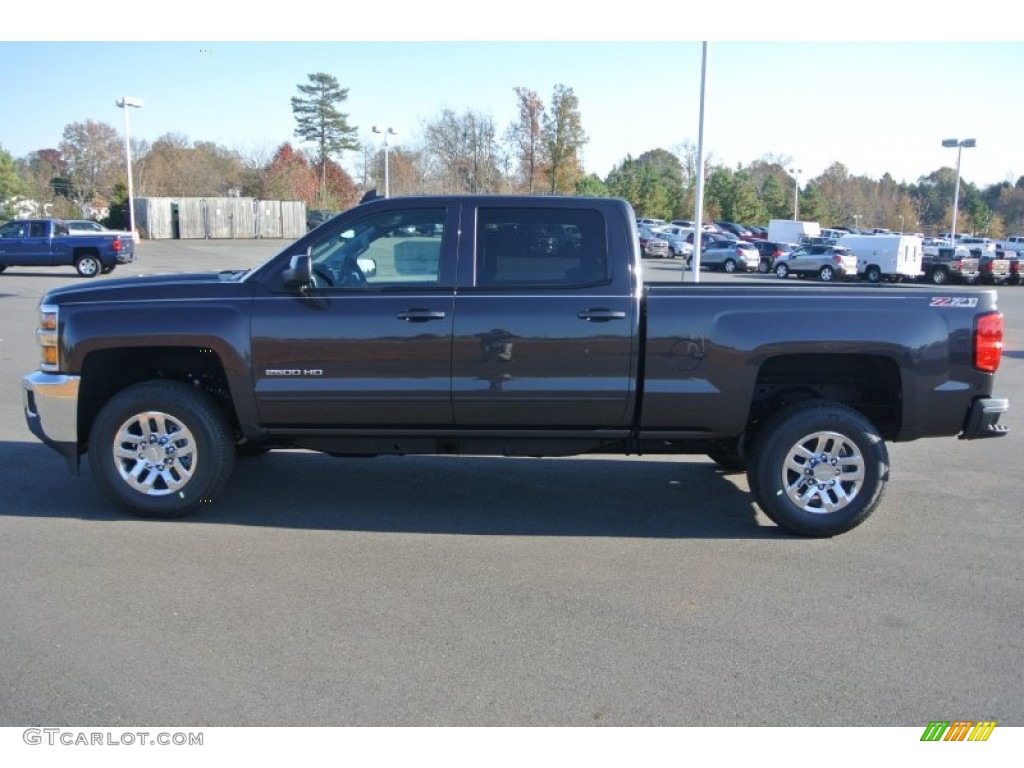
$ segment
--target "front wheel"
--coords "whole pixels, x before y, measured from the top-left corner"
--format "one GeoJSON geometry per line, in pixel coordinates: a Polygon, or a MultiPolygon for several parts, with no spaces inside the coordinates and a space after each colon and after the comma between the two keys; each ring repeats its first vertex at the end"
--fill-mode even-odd
{"type": "Polygon", "coordinates": [[[785,279],[789,276],[789,268],[784,264],[778,264],[775,269],[775,273],[777,277],[785,279]]]}
{"type": "Polygon", "coordinates": [[[102,407],[91,428],[88,447],[91,468],[97,484],[109,498],[142,517],[169,518],[182,516],[204,502],[211,502],[226,484],[233,466],[235,446],[225,417],[208,395],[181,382],[158,380],[134,385],[117,394],[102,407]]]}
{"type": "Polygon", "coordinates": [[[75,269],[80,276],[92,278],[98,276],[101,272],[102,268],[102,264],[97,256],[90,254],[86,254],[77,257],[74,263],[75,269]]]}
{"type": "Polygon", "coordinates": [[[796,403],[780,411],[767,421],[760,431],[752,452],[748,478],[755,500],[769,518],[781,527],[799,535],[821,537],[838,535],[855,527],[868,518],[880,502],[889,476],[889,460],[885,442],[871,423],[860,412],[841,404],[825,400],[796,403]]]}

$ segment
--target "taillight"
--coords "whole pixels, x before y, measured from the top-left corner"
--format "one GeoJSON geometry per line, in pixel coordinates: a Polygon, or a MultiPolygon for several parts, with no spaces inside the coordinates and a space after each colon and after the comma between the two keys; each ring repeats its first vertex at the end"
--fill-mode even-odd
{"type": "Polygon", "coordinates": [[[832,260],[835,264],[839,265],[843,263],[843,260],[841,256],[837,254],[833,255],[832,260]]]}
{"type": "Polygon", "coordinates": [[[1003,315],[999,312],[992,312],[976,318],[974,332],[974,367],[982,371],[994,373],[1000,365],[1003,342],[1003,315]]]}
{"type": "Polygon", "coordinates": [[[115,252],[119,252],[121,250],[122,246],[121,242],[119,238],[115,238],[112,245],[115,252]]]}

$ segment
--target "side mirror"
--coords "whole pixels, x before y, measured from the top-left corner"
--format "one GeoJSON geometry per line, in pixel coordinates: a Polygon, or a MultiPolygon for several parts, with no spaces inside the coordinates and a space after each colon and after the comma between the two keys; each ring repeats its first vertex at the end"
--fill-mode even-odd
{"type": "Polygon", "coordinates": [[[312,274],[311,255],[308,253],[304,254],[296,254],[291,258],[289,266],[282,274],[284,287],[289,290],[301,290],[310,286],[312,282],[312,274]]]}

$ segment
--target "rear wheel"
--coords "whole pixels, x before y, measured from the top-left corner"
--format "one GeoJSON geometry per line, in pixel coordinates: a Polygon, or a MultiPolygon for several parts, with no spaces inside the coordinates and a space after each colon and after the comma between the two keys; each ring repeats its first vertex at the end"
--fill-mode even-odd
{"type": "Polygon", "coordinates": [[[828,282],[835,280],[835,273],[834,269],[830,266],[825,265],[819,271],[819,277],[821,281],[828,282]]]}
{"type": "Polygon", "coordinates": [[[937,268],[932,271],[929,276],[930,282],[936,285],[942,285],[947,283],[948,279],[948,275],[945,269],[941,268],[937,268]]]}
{"type": "Polygon", "coordinates": [[[77,257],[74,263],[75,268],[79,275],[83,277],[97,277],[101,272],[102,268],[102,264],[98,257],[92,254],[84,254],[77,257]]]}
{"type": "Polygon", "coordinates": [[[202,503],[212,501],[228,481],[235,455],[235,445],[224,416],[208,395],[181,382],[160,380],[141,383],[121,391],[103,406],[92,425],[89,440],[89,458],[95,481],[108,497],[141,517],[172,518],[186,514],[202,503]]]}
{"type": "Polygon", "coordinates": [[[885,443],[873,425],[859,412],[843,404],[827,401],[812,401],[794,404],[780,411],[767,421],[761,430],[753,448],[748,478],[755,500],[769,518],[781,527],[800,535],[822,537],[838,535],[860,524],[870,516],[882,498],[889,473],[889,460],[885,443]]]}
{"type": "Polygon", "coordinates": [[[870,283],[879,283],[881,279],[881,269],[877,266],[873,265],[866,268],[864,275],[866,280],[870,283]]]}
{"type": "Polygon", "coordinates": [[[723,265],[724,271],[728,273],[735,273],[737,265],[736,261],[730,258],[725,261],[723,265]]]}

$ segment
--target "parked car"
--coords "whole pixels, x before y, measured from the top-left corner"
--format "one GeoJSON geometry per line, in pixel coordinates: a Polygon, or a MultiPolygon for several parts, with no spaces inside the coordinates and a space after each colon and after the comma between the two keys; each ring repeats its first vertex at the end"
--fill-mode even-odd
{"type": "Polygon", "coordinates": [[[774,268],[775,274],[780,278],[786,278],[794,274],[798,276],[817,276],[821,280],[826,282],[841,278],[854,278],[857,274],[857,257],[848,249],[840,246],[814,245],[800,247],[793,251],[785,258],[776,262],[774,268]]]}
{"type": "MultiPolygon", "coordinates": [[[[70,235],[86,235],[90,234],[111,235],[126,235],[131,234],[126,230],[112,230],[102,225],[98,221],[88,220],[63,220],[70,235]]],[[[133,237],[134,242],[138,242],[139,239],[137,233],[133,237]]]]}
{"type": "Polygon", "coordinates": [[[777,260],[787,257],[790,254],[799,246],[793,243],[784,243],[765,240],[755,240],[751,243],[757,249],[760,255],[760,261],[758,267],[758,271],[764,274],[772,271],[777,260]]]}
{"type": "MultiPolygon", "coordinates": [[[[710,244],[721,241],[736,242],[738,239],[730,233],[725,233],[709,232],[705,231],[702,235],[702,248],[707,248],[710,244]]],[[[692,231],[687,237],[687,242],[693,246],[694,239],[692,231]]]]}
{"type": "Polygon", "coordinates": [[[951,282],[970,284],[977,282],[980,276],[980,259],[972,255],[966,247],[960,246],[953,247],[945,246],[925,246],[922,250],[922,261],[921,268],[923,280],[939,286],[951,282]]]}
{"type": "Polygon", "coordinates": [[[739,239],[748,239],[752,237],[751,230],[740,224],[734,222],[718,220],[714,222],[718,228],[724,232],[733,234],[739,239]]]}
{"type": "Polygon", "coordinates": [[[750,228],[751,236],[755,239],[763,240],[767,239],[767,228],[758,226],[751,226],[750,228]]]}
{"type": "Polygon", "coordinates": [[[683,257],[688,265],[690,261],[693,253],[693,243],[687,242],[687,236],[693,233],[692,228],[673,225],[669,225],[661,229],[657,232],[657,237],[668,242],[672,258],[679,257],[683,257]]]}
{"type": "Polygon", "coordinates": [[[642,227],[639,231],[639,241],[641,256],[646,257],[669,258],[671,254],[669,247],[669,243],[665,240],[658,237],[650,230],[642,227]]]}
{"type": "Polygon", "coordinates": [[[997,249],[996,243],[993,239],[982,237],[967,236],[959,239],[958,244],[966,247],[973,252],[987,252],[994,253],[997,249]]]}
{"type": "Polygon", "coordinates": [[[651,230],[659,228],[668,224],[665,220],[652,218],[637,218],[636,220],[638,227],[649,229],[651,230]]]}
{"type": "Polygon", "coordinates": [[[739,271],[753,272],[757,270],[760,259],[760,254],[753,244],[740,240],[723,240],[715,242],[702,249],[701,266],[711,269],[720,269],[728,273],[739,271]]]}

